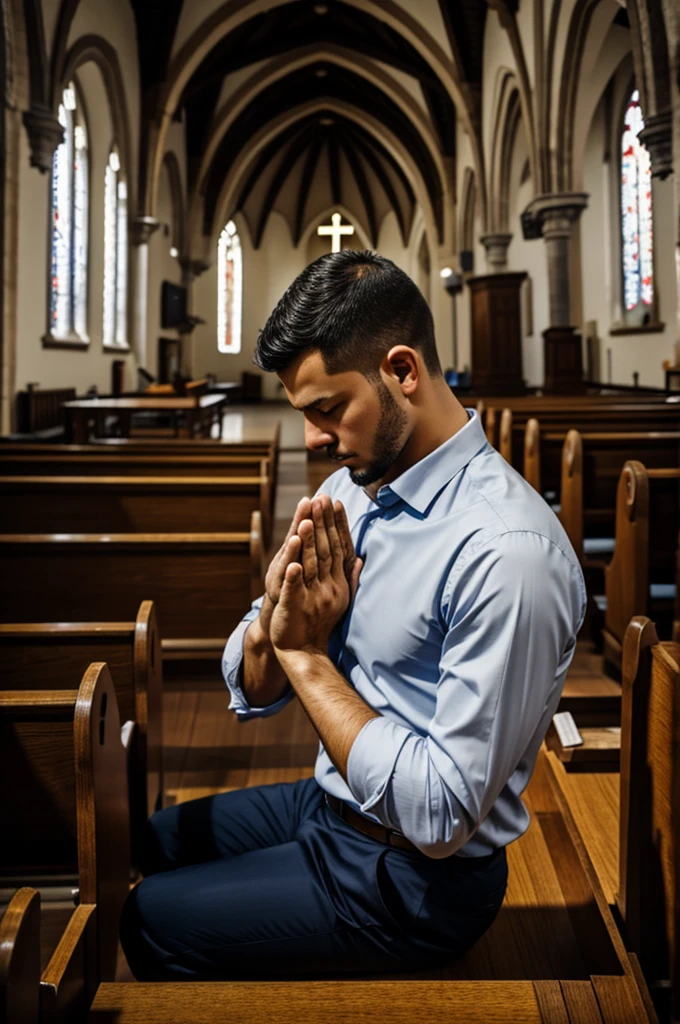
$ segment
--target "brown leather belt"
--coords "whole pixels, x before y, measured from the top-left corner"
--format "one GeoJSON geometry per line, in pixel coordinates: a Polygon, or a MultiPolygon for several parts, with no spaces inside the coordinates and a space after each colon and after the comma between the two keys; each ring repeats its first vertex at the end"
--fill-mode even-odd
{"type": "Polygon", "coordinates": [[[352,827],[374,839],[386,845],[417,852],[417,847],[403,835],[365,817],[356,811],[346,803],[333,796],[326,794],[326,801],[331,810],[352,827]]]}

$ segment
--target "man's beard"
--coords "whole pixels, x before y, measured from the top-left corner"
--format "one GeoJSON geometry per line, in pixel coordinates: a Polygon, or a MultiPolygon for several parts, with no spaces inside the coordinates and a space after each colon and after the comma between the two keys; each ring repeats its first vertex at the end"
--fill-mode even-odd
{"type": "Polygon", "coordinates": [[[381,409],[381,414],[377,427],[370,462],[364,470],[356,471],[348,467],[352,482],[357,486],[366,487],[385,476],[403,450],[404,444],[403,433],[408,421],[405,411],[401,409],[386,385],[381,380],[377,388],[381,409]]]}

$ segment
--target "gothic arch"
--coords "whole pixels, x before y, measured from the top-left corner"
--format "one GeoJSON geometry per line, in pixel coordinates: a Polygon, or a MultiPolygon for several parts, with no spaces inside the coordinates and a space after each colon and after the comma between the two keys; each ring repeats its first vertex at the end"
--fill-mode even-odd
{"type": "Polygon", "coordinates": [[[334,112],[358,123],[378,139],[400,166],[410,182],[424,215],[431,251],[436,252],[440,243],[437,221],[425,183],[415,162],[400,140],[369,114],[336,100],[319,100],[297,107],[265,126],[251,138],[241,155],[239,166],[231,170],[227,176],[219,196],[209,236],[196,237],[201,222],[193,221],[194,245],[208,245],[208,254],[216,242],[215,233],[218,225],[226,221],[233,210],[240,185],[258,154],[277,134],[304,117],[322,110],[334,112]]]}
{"type": "Polygon", "coordinates": [[[476,178],[474,170],[469,166],[465,168],[459,210],[459,246],[461,252],[475,253],[475,224],[477,209],[477,195],[476,178]]]}
{"type": "Polygon", "coordinates": [[[507,68],[501,68],[498,73],[496,94],[497,100],[492,134],[493,144],[490,166],[490,173],[488,189],[489,229],[490,233],[506,233],[509,229],[509,200],[511,161],[515,141],[522,115],[519,85],[515,74],[507,68]]]}
{"type": "MultiPolygon", "coordinates": [[[[170,63],[166,90],[159,103],[160,117],[150,128],[144,175],[145,184],[143,202],[145,212],[152,215],[155,208],[159,168],[169,122],[180,99],[183,89],[202,60],[216,43],[244,21],[265,10],[284,4],[288,0],[227,0],[202,23],[176,52],[170,63]]],[[[409,14],[394,0],[344,0],[348,4],[377,17],[405,38],[428,63],[447,91],[468,131],[481,186],[484,191],[483,161],[476,111],[471,110],[461,83],[464,76],[454,62],[449,59],[437,41],[409,14]]]]}
{"type": "Polygon", "coordinates": [[[62,0],[56,24],[50,63],[50,85],[49,94],[50,104],[54,110],[58,107],[62,84],[65,80],[65,67],[67,59],[67,44],[70,31],[80,0],[62,0]]]}
{"type": "Polygon", "coordinates": [[[95,35],[85,35],[78,39],[68,52],[64,61],[61,81],[55,83],[57,96],[81,66],[92,61],[99,69],[105,86],[122,165],[124,169],[128,188],[128,210],[134,210],[135,177],[131,159],[131,135],[124,82],[117,54],[112,45],[102,37],[95,35]]]}
{"type": "Polygon", "coordinates": [[[169,150],[164,154],[162,166],[167,170],[173,215],[173,240],[179,252],[179,258],[183,259],[186,255],[185,250],[187,241],[186,222],[186,209],[182,179],[179,163],[175,151],[169,150]]]}
{"type": "MultiPolygon", "coordinates": [[[[536,131],[534,119],[533,96],[525,54],[513,4],[508,0],[488,0],[489,6],[496,10],[501,24],[508,36],[515,62],[517,86],[521,107],[521,112],[527,137],[532,179],[538,183],[540,178],[537,172],[538,165],[536,131]]],[[[483,229],[488,230],[488,216],[487,207],[489,200],[486,195],[482,195],[483,229]]],[[[483,181],[478,177],[481,189],[483,181]]],[[[477,174],[479,168],[475,167],[477,174]]],[[[555,6],[559,7],[559,2],[555,6]]]]}
{"type": "Polygon", "coordinates": [[[306,47],[274,60],[251,76],[223,105],[215,114],[213,130],[207,144],[196,180],[195,195],[200,195],[204,181],[221,140],[238,116],[258,95],[275,82],[284,78],[294,70],[323,61],[339,65],[366,79],[386,93],[395,104],[409,119],[427,146],[438,172],[443,195],[452,192],[447,176],[447,170],[436,139],[427,120],[416,102],[398,82],[372,62],[341,47],[325,47],[320,50],[314,47],[306,47]]]}

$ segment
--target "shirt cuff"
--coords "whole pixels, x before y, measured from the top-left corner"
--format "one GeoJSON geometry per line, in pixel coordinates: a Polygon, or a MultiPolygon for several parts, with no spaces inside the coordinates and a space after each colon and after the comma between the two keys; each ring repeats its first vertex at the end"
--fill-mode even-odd
{"type": "Polygon", "coordinates": [[[291,688],[278,701],[263,707],[253,707],[248,703],[240,683],[240,671],[243,660],[243,652],[245,635],[249,626],[257,617],[259,610],[255,609],[249,613],[239,624],[228,639],[222,658],[222,670],[224,679],[231,695],[229,709],[235,711],[237,718],[245,721],[251,718],[263,718],[277,713],[293,698],[294,694],[291,688]]]}
{"type": "Polygon", "coordinates": [[[347,780],[350,790],[364,812],[371,811],[384,797],[394,771],[395,765],[403,746],[412,734],[408,728],[391,721],[384,717],[370,719],[356,736],[350,751],[347,768],[347,780]]]}

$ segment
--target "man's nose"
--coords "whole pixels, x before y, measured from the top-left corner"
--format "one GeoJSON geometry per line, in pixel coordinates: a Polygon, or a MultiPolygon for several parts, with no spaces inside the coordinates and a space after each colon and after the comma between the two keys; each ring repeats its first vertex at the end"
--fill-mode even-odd
{"type": "Polygon", "coordinates": [[[305,419],[305,448],[312,450],[316,450],[332,444],[335,440],[333,435],[327,430],[322,429],[305,419]]]}

